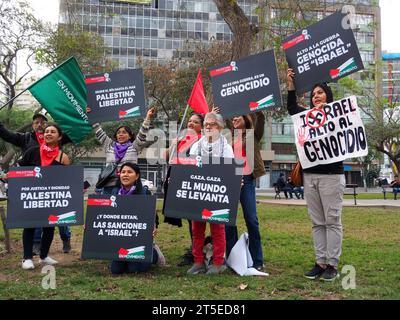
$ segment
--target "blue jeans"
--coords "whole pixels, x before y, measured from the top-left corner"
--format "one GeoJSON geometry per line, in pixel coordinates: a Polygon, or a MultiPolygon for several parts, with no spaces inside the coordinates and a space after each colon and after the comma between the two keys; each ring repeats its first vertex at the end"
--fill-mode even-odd
{"type": "MultiPolygon", "coordinates": [[[[70,226],[58,226],[60,237],[63,241],[65,241],[71,238],[70,226]]],[[[33,243],[34,241],[34,244],[39,244],[41,243],[42,233],[42,228],[35,228],[33,243]]]]}
{"type": "MultiPolygon", "coordinates": [[[[256,199],[255,184],[255,180],[251,174],[243,176],[244,183],[241,189],[240,200],[249,236],[249,249],[253,262],[253,267],[263,267],[263,257],[259,224],[257,216],[256,199]]],[[[238,240],[237,226],[225,226],[226,238],[226,256],[228,257],[233,247],[238,240]]]]}
{"type": "Polygon", "coordinates": [[[153,249],[153,252],[152,263],[131,262],[127,261],[112,261],[110,265],[110,270],[112,274],[134,273],[140,273],[145,272],[149,270],[151,266],[151,264],[156,264],[158,259],[158,255],[155,249],[153,249]]]}

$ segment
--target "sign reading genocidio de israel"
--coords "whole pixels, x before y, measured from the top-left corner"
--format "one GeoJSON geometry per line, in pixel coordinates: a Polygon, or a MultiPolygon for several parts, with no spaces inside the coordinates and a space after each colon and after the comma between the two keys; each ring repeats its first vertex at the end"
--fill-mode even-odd
{"type": "Polygon", "coordinates": [[[85,80],[87,88],[87,104],[91,110],[88,114],[90,123],[98,123],[108,121],[116,121],[136,117],[143,117],[146,113],[144,93],[143,69],[130,69],[114,72],[87,76],[85,80]]]}
{"type": "Polygon", "coordinates": [[[116,196],[106,196],[90,195],[87,204],[87,211],[82,254],[82,258],[144,262],[151,262],[152,258],[153,244],[153,232],[155,224],[156,204],[156,196],[148,195],[116,196]]]}
{"type": "Polygon", "coordinates": [[[292,120],[294,124],[295,136],[297,150],[301,164],[304,169],[318,165],[332,163],[344,160],[348,158],[361,157],[368,155],[368,147],[366,134],[355,95],[326,105],[320,109],[316,108],[302,112],[292,116],[292,120]]]}
{"type": "Polygon", "coordinates": [[[294,81],[296,89],[300,94],[310,90],[315,83],[328,82],[333,82],[343,77],[347,76],[364,68],[353,32],[348,23],[348,15],[339,11],[291,36],[284,40],[283,46],[289,66],[295,73],[294,81]]]}
{"type": "Polygon", "coordinates": [[[47,166],[45,167],[19,167],[13,168],[8,172],[9,184],[7,211],[8,212],[6,224],[7,228],[27,228],[72,225],[83,225],[83,167],[77,166],[47,166]]]}
{"type": "Polygon", "coordinates": [[[219,107],[221,114],[225,119],[258,111],[281,106],[281,96],[274,52],[273,50],[264,52],[222,65],[211,68],[210,72],[214,101],[215,105],[219,107]]]}
{"type": "Polygon", "coordinates": [[[206,163],[204,160],[201,167],[193,165],[176,165],[172,166],[165,208],[164,212],[166,216],[170,217],[230,225],[236,225],[236,220],[238,203],[240,192],[242,175],[235,175],[236,164],[223,164],[223,158],[219,164],[206,163]]]}

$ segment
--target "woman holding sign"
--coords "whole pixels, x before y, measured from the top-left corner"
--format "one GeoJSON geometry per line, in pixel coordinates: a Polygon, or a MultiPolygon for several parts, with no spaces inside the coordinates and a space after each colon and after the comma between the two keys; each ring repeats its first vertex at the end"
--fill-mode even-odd
{"type": "MultiPolygon", "coordinates": [[[[121,165],[119,178],[121,186],[117,192],[113,193],[115,195],[123,195],[125,196],[150,194],[150,191],[142,185],[140,177],[140,169],[138,165],[130,162],[127,162],[121,165]]],[[[113,274],[134,273],[145,272],[149,270],[151,266],[151,263],[144,263],[125,261],[112,261],[110,267],[111,273],[113,274]]],[[[155,243],[153,246],[153,253],[152,264],[165,265],[165,258],[160,249],[155,243]]],[[[156,226],[153,232],[153,237],[157,235],[158,217],[156,214],[156,226]]]]}
{"type": "MultiPolygon", "coordinates": [[[[93,125],[95,132],[97,138],[104,148],[106,155],[106,166],[112,167],[115,166],[115,170],[110,171],[108,175],[104,177],[101,186],[97,185],[95,186],[103,189],[102,194],[111,194],[118,191],[119,180],[117,175],[119,164],[127,161],[137,163],[139,154],[148,144],[146,137],[150,127],[151,119],[155,116],[156,109],[153,107],[148,110],[145,120],[144,120],[137,136],[135,136],[131,129],[127,126],[122,126],[118,127],[114,134],[113,139],[110,138],[98,123],[93,125]]],[[[91,108],[86,108],[89,113],[91,108]]]]}
{"type": "MultiPolygon", "coordinates": [[[[305,273],[305,277],[312,279],[320,278],[325,281],[332,281],[339,276],[338,269],[339,258],[341,254],[342,240],[343,235],[341,217],[345,180],[343,165],[342,161],[334,163],[314,166],[303,170],[304,174],[304,193],[313,227],[313,236],[316,259],[315,265],[309,272],[305,273]]],[[[310,104],[311,108],[319,109],[323,108],[326,104],[333,102],[333,95],[331,90],[326,83],[313,85],[311,92],[310,104]]],[[[288,100],[287,105],[289,114],[293,115],[306,110],[297,104],[295,87],[293,79],[294,73],[292,69],[287,70],[288,100]]]]}
{"type": "MultiPolygon", "coordinates": [[[[40,146],[34,146],[27,150],[23,158],[18,162],[22,166],[39,166],[62,165],[69,165],[70,161],[67,155],[60,150],[60,145],[63,135],[61,130],[56,124],[48,124],[44,130],[44,143],[40,146]]],[[[23,231],[23,241],[24,255],[22,263],[22,269],[34,269],[34,265],[32,260],[35,228],[25,228],[23,231]]],[[[40,254],[40,263],[50,265],[54,265],[58,263],[57,261],[48,256],[48,254],[54,235],[55,227],[44,227],[41,241],[40,254]]]]}

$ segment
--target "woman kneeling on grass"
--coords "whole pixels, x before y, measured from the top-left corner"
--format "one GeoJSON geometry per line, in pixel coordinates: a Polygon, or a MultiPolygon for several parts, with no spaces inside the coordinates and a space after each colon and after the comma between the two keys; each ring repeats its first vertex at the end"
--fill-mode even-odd
{"type": "MultiPolygon", "coordinates": [[[[142,185],[140,177],[140,169],[138,165],[130,162],[127,162],[121,165],[119,178],[121,186],[118,191],[113,194],[126,196],[135,195],[142,195],[151,194],[147,187],[142,185]]],[[[112,261],[110,267],[112,274],[135,273],[145,272],[149,270],[152,264],[156,264],[162,266],[166,264],[165,258],[160,249],[155,243],[153,246],[153,254],[152,263],[131,262],[125,261],[112,261]]],[[[157,233],[158,221],[158,217],[156,214],[156,225],[153,232],[153,237],[155,237],[157,233]]]]}

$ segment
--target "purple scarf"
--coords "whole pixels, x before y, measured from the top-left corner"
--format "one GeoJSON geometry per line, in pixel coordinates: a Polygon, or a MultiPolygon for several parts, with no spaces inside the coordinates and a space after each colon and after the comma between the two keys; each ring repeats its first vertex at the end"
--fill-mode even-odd
{"type": "Polygon", "coordinates": [[[119,190],[118,195],[132,195],[136,189],[136,185],[134,185],[128,190],[126,189],[122,186],[119,190]]]}
{"type": "Polygon", "coordinates": [[[115,158],[116,162],[120,162],[121,160],[125,155],[127,150],[132,144],[131,140],[123,144],[116,142],[115,142],[114,146],[114,150],[115,158]]]}

